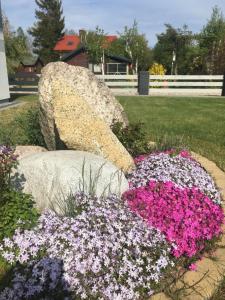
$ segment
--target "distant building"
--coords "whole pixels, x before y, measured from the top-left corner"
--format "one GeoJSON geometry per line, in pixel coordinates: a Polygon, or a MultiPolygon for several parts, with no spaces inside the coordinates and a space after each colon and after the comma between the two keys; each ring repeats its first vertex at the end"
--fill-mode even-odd
{"type": "Polygon", "coordinates": [[[43,62],[39,57],[35,58],[31,57],[33,58],[28,58],[21,61],[19,66],[18,68],[18,72],[21,73],[31,73],[40,74],[41,72],[42,67],[43,69],[44,64],[43,62]]]}
{"type": "Polygon", "coordinates": [[[6,64],[6,60],[4,43],[3,28],[2,19],[1,4],[1,0],[0,3],[0,102],[5,101],[3,100],[8,100],[10,97],[9,91],[8,76],[6,64]]]}
{"type": "MultiPolygon", "coordinates": [[[[118,56],[110,55],[105,55],[104,64],[98,65],[94,64],[89,58],[87,49],[83,46],[81,42],[85,36],[85,30],[80,30],[78,35],[66,35],[61,39],[59,40],[53,50],[56,51],[60,54],[60,59],[65,62],[71,65],[85,67],[89,69],[96,74],[102,74],[104,71],[104,74],[129,74],[129,70],[131,65],[131,61],[127,58],[118,56]]],[[[113,35],[107,35],[106,38],[107,42],[111,43],[117,39],[117,36],[113,35]]]]}

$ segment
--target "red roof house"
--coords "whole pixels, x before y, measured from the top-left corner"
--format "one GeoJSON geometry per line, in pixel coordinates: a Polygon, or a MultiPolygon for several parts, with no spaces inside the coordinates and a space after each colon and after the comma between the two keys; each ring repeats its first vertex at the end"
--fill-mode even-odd
{"type": "MultiPolygon", "coordinates": [[[[64,35],[56,44],[53,50],[59,52],[61,53],[59,54],[64,54],[78,49],[80,44],[81,44],[82,37],[85,35],[85,30],[79,30],[79,35],[64,35]]],[[[111,43],[117,39],[117,36],[115,35],[107,35],[106,37],[106,41],[110,43],[111,43]]]]}
{"type": "MultiPolygon", "coordinates": [[[[104,74],[128,74],[131,63],[129,59],[122,57],[105,55],[104,63],[101,65],[95,65],[89,60],[87,48],[82,45],[82,41],[85,37],[85,30],[80,30],[79,35],[66,35],[59,40],[54,47],[54,51],[60,52],[60,59],[65,62],[71,65],[84,67],[88,68],[93,72],[100,75],[103,71],[104,68],[104,74]]],[[[112,43],[113,41],[117,40],[117,35],[108,35],[104,37],[106,38],[106,43],[102,48],[106,48],[108,43],[112,43]]]]}

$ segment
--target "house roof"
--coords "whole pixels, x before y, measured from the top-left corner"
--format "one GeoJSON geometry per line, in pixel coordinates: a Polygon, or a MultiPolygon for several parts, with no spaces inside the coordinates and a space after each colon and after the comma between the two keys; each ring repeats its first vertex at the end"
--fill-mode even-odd
{"type": "Polygon", "coordinates": [[[66,61],[70,59],[70,58],[75,56],[82,52],[85,52],[87,50],[86,47],[82,46],[75,50],[65,54],[62,56],[61,61],[66,61]]]}
{"type": "MultiPolygon", "coordinates": [[[[64,35],[56,44],[53,50],[58,51],[72,51],[78,49],[78,47],[80,43],[80,37],[76,35],[64,35]]],[[[115,35],[107,35],[106,38],[107,42],[111,43],[117,39],[117,36],[115,35]]]]}
{"type": "Polygon", "coordinates": [[[64,35],[56,44],[54,48],[55,51],[71,51],[77,49],[80,43],[80,39],[79,36],[73,35],[64,35]]]}
{"type": "MultiPolygon", "coordinates": [[[[83,52],[86,52],[87,51],[86,47],[83,46],[75,50],[70,52],[71,53],[67,53],[62,56],[61,61],[67,62],[65,61],[67,61],[71,58],[83,52]]],[[[106,53],[106,57],[110,58],[111,59],[122,63],[126,63],[131,64],[131,60],[125,57],[112,55],[107,55],[106,53]]]]}

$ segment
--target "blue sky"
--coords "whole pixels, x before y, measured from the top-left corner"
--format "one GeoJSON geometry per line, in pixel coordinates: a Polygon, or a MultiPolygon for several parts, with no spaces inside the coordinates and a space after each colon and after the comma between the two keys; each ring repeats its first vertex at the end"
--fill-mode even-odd
{"type": "MultiPolygon", "coordinates": [[[[98,25],[110,34],[115,34],[123,29],[125,25],[131,26],[135,18],[138,22],[140,31],[146,34],[150,46],[154,45],[156,41],[156,34],[164,31],[164,23],[169,23],[176,27],[181,26],[186,23],[192,31],[196,32],[200,30],[210,16],[211,12],[213,6],[217,5],[222,9],[225,15],[225,0],[136,0],[63,0],[63,5],[66,27],[77,31],[81,28],[88,29],[93,29],[98,25]]],[[[26,29],[34,23],[35,19],[35,11],[36,5],[34,0],[1,0],[3,9],[10,21],[11,25],[15,28],[20,26],[26,29]]]]}

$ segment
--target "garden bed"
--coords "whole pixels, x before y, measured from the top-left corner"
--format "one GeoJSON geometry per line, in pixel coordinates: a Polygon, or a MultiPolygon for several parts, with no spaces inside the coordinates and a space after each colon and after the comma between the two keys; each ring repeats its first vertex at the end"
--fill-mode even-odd
{"type": "MultiPolygon", "coordinates": [[[[35,295],[53,297],[61,300],[65,295],[72,300],[72,294],[79,299],[147,299],[154,293],[164,290],[166,294],[155,295],[152,299],[164,299],[171,295],[180,299],[204,299],[212,294],[212,282],[215,284],[221,280],[223,250],[215,248],[222,231],[221,226],[225,220],[221,206],[222,196],[216,187],[219,187],[224,198],[224,174],[214,165],[203,158],[195,155],[200,164],[195,161],[187,151],[171,150],[140,156],[136,159],[136,168],[127,175],[130,187],[121,199],[114,195],[99,199],[93,195],[76,194],[66,200],[65,205],[70,208],[68,216],[60,216],[51,211],[44,212],[33,227],[24,227],[26,217],[22,223],[24,230],[16,230],[12,237],[4,239],[0,248],[0,255],[14,270],[10,275],[10,282],[0,295],[0,299],[10,299],[10,295],[19,299],[31,298],[35,295]],[[210,256],[215,250],[215,256],[220,259],[219,271],[210,256]],[[215,178],[216,184],[208,174],[206,170],[215,178]]],[[[14,164],[14,157],[8,148],[3,148],[2,163],[6,162],[8,153],[9,161],[1,176],[10,171],[10,161],[14,164]]],[[[8,185],[7,176],[3,188],[8,185]]]]}
{"type": "MultiPolygon", "coordinates": [[[[168,290],[169,294],[175,296],[175,299],[190,300],[194,299],[199,300],[209,299],[217,292],[218,286],[222,283],[224,279],[225,267],[225,233],[223,235],[216,251],[214,252],[212,258],[207,255],[201,260],[196,263],[197,267],[196,272],[187,272],[183,278],[174,285],[171,286],[168,290]]],[[[225,173],[220,170],[215,163],[210,161],[206,158],[196,153],[192,153],[192,155],[207,171],[213,177],[215,182],[221,193],[223,199],[222,204],[223,210],[225,210],[225,173]]],[[[170,297],[164,293],[160,293],[157,295],[155,295],[150,298],[152,300],[169,300],[174,298],[170,297]]]]}

